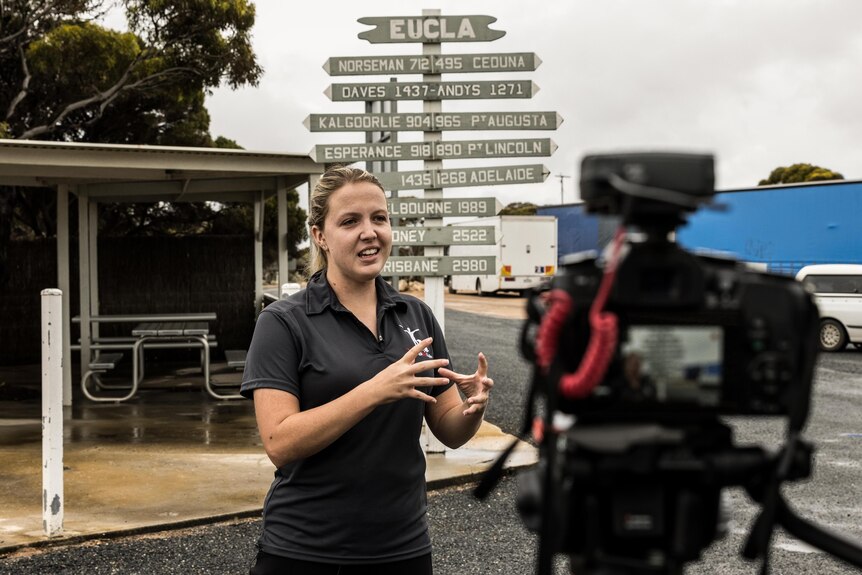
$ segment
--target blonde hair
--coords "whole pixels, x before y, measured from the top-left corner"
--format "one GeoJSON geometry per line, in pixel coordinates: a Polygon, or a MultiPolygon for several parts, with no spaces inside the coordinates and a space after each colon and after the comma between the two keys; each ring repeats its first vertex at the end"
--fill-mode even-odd
{"type": "MultiPolygon", "coordinates": [[[[328,212],[330,198],[333,193],[346,185],[354,183],[370,183],[378,187],[383,191],[383,186],[375,176],[366,170],[344,166],[333,166],[324,173],[315,186],[310,198],[308,223],[309,229],[316,226],[319,230],[324,230],[324,222],[328,212]]],[[[316,242],[312,241],[310,260],[306,272],[309,279],[317,272],[325,268],[328,263],[326,252],[319,247],[316,242]]]]}

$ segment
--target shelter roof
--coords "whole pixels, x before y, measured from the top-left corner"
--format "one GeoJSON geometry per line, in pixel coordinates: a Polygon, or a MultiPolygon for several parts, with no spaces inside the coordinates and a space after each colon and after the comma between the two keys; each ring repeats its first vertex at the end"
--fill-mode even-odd
{"type": "Polygon", "coordinates": [[[188,201],[250,201],[256,194],[274,192],[279,186],[291,188],[308,181],[310,175],[323,173],[324,166],[315,162],[307,155],[227,149],[56,142],[0,139],[0,184],[35,187],[52,187],[63,184],[86,189],[92,199],[105,202],[188,201]]]}

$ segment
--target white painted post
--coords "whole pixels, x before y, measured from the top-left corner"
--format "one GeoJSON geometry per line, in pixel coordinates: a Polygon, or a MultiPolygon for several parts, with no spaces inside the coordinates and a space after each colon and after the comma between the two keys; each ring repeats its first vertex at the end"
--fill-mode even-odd
{"type": "Polygon", "coordinates": [[[64,362],[63,349],[62,293],[60,289],[46,289],[41,292],[42,381],[42,487],[43,529],[48,537],[62,534],[64,513],[63,500],[63,369],[64,362]]]}

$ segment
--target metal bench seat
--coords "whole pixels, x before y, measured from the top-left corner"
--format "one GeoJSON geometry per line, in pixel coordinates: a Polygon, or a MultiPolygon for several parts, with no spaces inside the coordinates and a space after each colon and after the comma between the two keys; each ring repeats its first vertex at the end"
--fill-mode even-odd
{"type": "Polygon", "coordinates": [[[121,401],[126,398],[118,399],[94,396],[87,388],[88,381],[92,378],[96,381],[97,386],[106,389],[129,389],[129,386],[110,386],[106,385],[101,382],[98,374],[102,374],[115,368],[117,364],[123,357],[124,353],[110,353],[104,354],[100,353],[96,358],[89,362],[88,366],[89,370],[84,375],[81,380],[81,388],[85,396],[94,401],[121,401]]]}
{"type": "Polygon", "coordinates": [[[246,362],[247,350],[225,350],[225,356],[228,366],[237,369],[243,369],[246,362]]]}
{"type": "MultiPolygon", "coordinates": [[[[133,343],[140,338],[133,336],[99,336],[90,340],[94,343],[133,343]]],[[[212,341],[216,338],[215,334],[206,334],[208,341],[212,341]]],[[[196,335],[203,335],[201,334],[193,334],[196,335]]],[[[80,338],[77,342],[80,343],[80,338]]]]}
{"type": "Polygon", "coordinates": [[[120,353],[110,353],[106,354],[101,354],[95,359],[89,363],[89,369],[92,370],[107,371],[115,368],[117,363],[121,360],[124,354],[120,353]]]}
{"type": "MultiPolygon", "coordinates": [[[[198,342],[145,342],[141,345],[146,349],[177,349],[182,348],[186,349],[194,347],[201,348],[202,344],[198,342]]],[[[90,350],[131,350],[138,338],[129,338],[129,341],[112,341],[109,343],[94,343],[90,345],[90,350]]],[[[210,348],[218,347],[217,341],[213,338],[208,338],[208,344],[210,348]]],[[[75,344],[69,347],[73,350],[80,350],[80,344],[75,344]]]]}

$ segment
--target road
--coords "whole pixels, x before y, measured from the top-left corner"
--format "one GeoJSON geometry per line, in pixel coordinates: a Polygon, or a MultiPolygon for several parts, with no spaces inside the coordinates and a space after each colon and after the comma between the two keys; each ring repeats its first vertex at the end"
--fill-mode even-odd
{"type": "MultiPolygon", "coordinates": [[[[786,497],[801,515],[862,540],[862,352],[852,350],[820,357],[816,378],[813,407],[805,436],[818,446],[812,480],[784,488],[786,497]]],[[[137,573],[170,574],[246,573],[252,559],[254,542],[260,527],[258,520],[245,520],[119,540],[94,541],[86,545],[37,551],[0,560],[0,575],[47,573],[82,574],[137,573]]],[[[524,529],[514,507],[517,478],[507,476],[487,501],[477,501],[467,487],[451,488],[432,493],[429,498],[429,517],[434,545],[434,559],[436,575],[492,574],[523,575],[534,572],[535,538],[524,529]]],[[[486,418],[510,433],[520,427],[530,367],[521,357],[516,344],[521,320],[462,312],[449,307],[446,318],[447,339],[455,370],[471,370],[479,350],[487,353],[496,384],[486,418]]],[[[687,573],[753,574],[758,567],[739,558],[739,550],[756,510],[741,490],[727,490],[731,523],[730,534],[707,552],[703,561],[688,568],[687,573]]],[[[777,531],[772,552],[772,573],[815,573],[819,575],[848,575],[857,571],[777,531]]],[[[731,420],[738,442],[778,446],[783,429],[771,421],[737,419],[731,420]]],[[[566,560],[558,560],[555,575],[566,573],[566,560]]],[[[482,298],[481,305],[495,307],[495,298],[482,298]]],[[[504,298],[506,302],[519,301],[515,298],[504,298]]]]}

